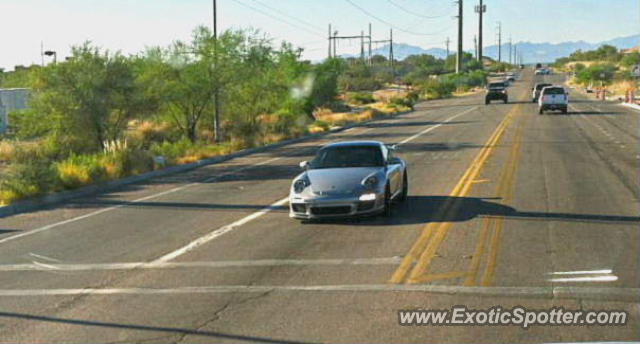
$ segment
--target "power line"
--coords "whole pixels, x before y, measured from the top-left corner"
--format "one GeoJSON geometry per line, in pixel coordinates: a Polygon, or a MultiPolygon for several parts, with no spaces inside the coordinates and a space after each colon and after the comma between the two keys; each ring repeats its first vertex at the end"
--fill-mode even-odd
{"type": "MultiPolygon", "coordinates": [[[[422,33],[404,29],[395,25],[390,22],[383,19],[379,17],[362,7],[358,5],[351,0],[344,0],[354,7],[366,15],[382,23],[398,30],[405,33],[420,36],[431,36],[439,34],[446,31],[451,28],[437,32],[431,33],[422,33]]],[[[238,0],[233,0],[236,1],[238,0]]]]}
{"type": "Polygon", "coordinates": [[[413,11],[409,10],[398,4],[392,0],[387,0],[388,2],[397,8],[404,12],[415,16],[420,18],[427,19],[434,19],[446,17],[449,15],[430,16],[427,16],[416,13],[413,11]]]}
{"type": "Polygon", "coordinates": [[[280,14],[281,15],[297,22],[303,25],[306,25],[311,28],[315,30],[321,31],[323,29],[308,22],[306,22],[295,17],[290,15],[287,13],[281,10],[268,5],[258,0],[252,0],[253,2],[280,14]]]}
{"type": "Polygon", "coordinates": [[[275,20],[280,22],[297,28],[306,31],[311,34],[323,37],[324,35],[319,33],[315,31],[313,31],[307,28],[277,17],[271,14],[260,9],[254,7],[248,4],[242,2],[238,0],[231,0],[238,4],[242,6],[246,7],[254,11],[262,14],[275,20]]]}

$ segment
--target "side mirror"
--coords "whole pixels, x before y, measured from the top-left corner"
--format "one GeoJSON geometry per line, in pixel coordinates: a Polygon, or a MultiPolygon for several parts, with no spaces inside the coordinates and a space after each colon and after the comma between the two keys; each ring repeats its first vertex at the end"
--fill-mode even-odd
{"type": "Polygon", "coordinates": [[[308,161],[303,161],[299,163],[300,168],[304,170],[308,169],[309,163],[308,161]]]}
{"type": "Polygon", "coordinates": [[[401,164],[401,159],[397,157],[392,157],[394,158],[389,159],[387,163],[389,165],[397,165],[401,164]]]}

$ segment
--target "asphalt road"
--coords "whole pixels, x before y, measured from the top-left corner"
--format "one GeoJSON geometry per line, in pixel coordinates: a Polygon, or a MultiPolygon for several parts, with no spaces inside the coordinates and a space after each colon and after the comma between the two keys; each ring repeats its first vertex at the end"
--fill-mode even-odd
{"type": "Polygon", "coordinates": [[[640,340],[639,209],[639,113],[611,103],[596,102],[574,92],[569,115],[539,115],[528,91],[536,80],[562,81],[562,76],[533,76],[530,70],[510,90],[511,103],[485,106],[481,95],[421,103],[415,112],[189,172],[74,201],[39,211],[0,219],[0,342],[14,343],[159,342],[285,342],[518,343],[640,340]],[[355,139],[379,140],[399,144],[399,155],[408,160],[410,188],[409,201],[395,207],[393,217],[305,224],[289,219],[284,200],[300,161],[309,159],[318,147],[329,142],[355,139]],[[617,309],[630,312],[627,326],[539,326],[527,329],[511,326],[398,326],[398,309],[447,309],[457,304],[476,309],[522,306],[538,309],[560,306],[570,309],[617,309]]]}

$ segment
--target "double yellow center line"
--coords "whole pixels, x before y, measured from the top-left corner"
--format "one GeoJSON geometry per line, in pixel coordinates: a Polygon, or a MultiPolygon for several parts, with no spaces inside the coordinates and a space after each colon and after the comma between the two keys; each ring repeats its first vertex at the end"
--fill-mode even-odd
{"type": "Polygon", "coordinates": [[[464,276],[469,273],[452,272],[441,276],[436,275],[426,276],[433,259],[454,223],[453,220],[461,205],[464,197],[470,193],[474,184],[479,182],[477,179],[480,175],[486,163],[497,147],[516,114],[521,110],[523,104],[519,104],[507,114],[495,130],[470,166],[463,175],[447,199],[437,212],[435,218],[443,219],[439,222],[429,222],[423,229],[421,234],[391,278],[390,283],[422,283],[434,280],[434,276],[441,278],[454,278],[464,276]]]}

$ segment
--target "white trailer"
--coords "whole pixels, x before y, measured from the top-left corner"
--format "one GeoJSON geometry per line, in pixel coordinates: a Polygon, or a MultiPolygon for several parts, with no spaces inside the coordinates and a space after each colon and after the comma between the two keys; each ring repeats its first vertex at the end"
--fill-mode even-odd
{"type": "Polygon", "coordinates": [[[1,89],[0,87],[0,133],[4,133],[7,129],[9,125],[9,115],[12,111],[26,109],[28,108],[28,103],[30,90],[26,88],[15,88],[1,89]]]}

